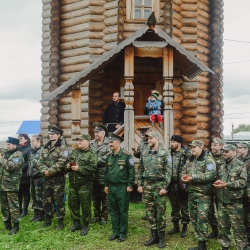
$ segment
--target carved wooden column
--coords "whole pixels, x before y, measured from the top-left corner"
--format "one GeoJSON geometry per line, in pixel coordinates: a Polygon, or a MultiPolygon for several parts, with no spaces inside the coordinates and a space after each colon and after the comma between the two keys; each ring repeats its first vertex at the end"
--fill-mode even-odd
{"type": "Polygon", "coordinates": [[[164,114],[164,141],[166,148],[169,148],[170,144],[170,139],[174,132],[174,117],[172,104],[173,104],[173,48],[168,46],[163,49],[163,78],[164,82],[163,89],[164,114]]]}
{"type": "Polygon", "coordinates": [[[126,106],[124,114],[124,149],[131,151],[131,148],[135,147],[134,146],[134,110],[133,106],[134,100],[134,87],[133,83],[134,75],[134,48],[133,46],[129,46],[125,48],[125,55],[124,72],[125,84],[124,99],[126,106]]]}

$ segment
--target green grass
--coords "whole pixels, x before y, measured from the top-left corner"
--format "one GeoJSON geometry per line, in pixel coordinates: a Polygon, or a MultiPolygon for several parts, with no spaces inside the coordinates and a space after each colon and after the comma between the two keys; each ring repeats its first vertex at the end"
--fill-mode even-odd
{"type": "MultiPolygon", "coordinates": [[[[34,223],[30,222],[34,211],[29,210],[29,215],[21,220],[20,225],[20,231],[15,236],[9,236],[8,233],[0,233],[0,250],[7,249],[15,250],[28,249],[42,250],[49,249],[64,250],[62,249],[77,250],[103,250],[124,249],[128,250],[141,249],[151,249],[149,250],[159,249],[156,244],[152,247],[146,247],[142,244],[150,238],[150,230],[147,221],[140,220],[144,213],[144,204],[131,204],[129,214],[129,232],[126,241],[122,243],[119,243],[115,241],[111,242],[107,240],[111,233],[111,225],[110,218],[106,225],[102,226],[98,224],[90,224],[90,230],[87,236],[81,237],[79,231],[73,233],[68,230],[72,226],[72,222],[70,218],[68,209],[66,210],[65,225],[65,229],[58,232],[55,230],[57,225],[57,221],[54,217],[52,226],[45,229],[39,228],[42,223],[34,223]]],[[[183,250],[197,245],[197,244],[191,224],[188,228],[188,237],[184,238],[185,239],[180,238],[178,234],[172,236],[166,235],[166,241],[167,247],[164,249],[168,249],[175,250],[173,249],[183,250]]],[[[222,249],[215,239],[213,239],[208,241],[208,249],[217,250],[222,249]]],[[[172,228],[172,224],[170,220],[170,206],[168,203],[167,210],[167,231],[172,228]]],[[[236,249],[235,247],[231,247],[231,249],[236,249]]]]}

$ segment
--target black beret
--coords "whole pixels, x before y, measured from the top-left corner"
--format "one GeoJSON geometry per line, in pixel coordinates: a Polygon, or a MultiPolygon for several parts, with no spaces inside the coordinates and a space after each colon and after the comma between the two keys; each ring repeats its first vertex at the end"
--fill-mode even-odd
{"type": "Polygon", "coordinates": [[[107,127],[102,124],[98,122],[94,122],[93,124],[94,130],[95,132],[102,131],[108,132],[106,131],[108,131],[107,127]]]}
{"type": "Polygon", "coordinates": [[[8,137],[8,140],[6,142],[11,144],[18,145],[19,145],[19,139],[12,137],[8,137]]]}
{"type": "Polygon", "coordinates": [[[62,135],[63,134],[63,130],[60,128],[54,125],[49,125],[48,127],[48,131],[49,133],[53,133],[62,135]]]}
{"type": "Polygon", "coordinates": [[[171,141],[175,141],[179,143],[183,144],[183,137],[182,137],[178,135],[172,135],[171,140],[171,141]]]}
{"type": "Polygon", "coordinates": [[[109,132],[108,134],[108,138],[110,142],[115,141],[113,140],[118,140],[122,142],[123,140],[123,138],[117,135],[112,132],[109,132]]]}

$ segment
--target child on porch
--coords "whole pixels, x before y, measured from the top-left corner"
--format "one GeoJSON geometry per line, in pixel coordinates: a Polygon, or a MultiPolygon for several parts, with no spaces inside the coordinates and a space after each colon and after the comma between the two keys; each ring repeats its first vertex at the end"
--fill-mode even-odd
{"type": "Polygon", "coordinates": [[[154,94],[153,92],[149,100],[146,104],[146,107],[149,111],[150,119],[152,128],[154,126],[155,118],[156,115],[159,123],[159,127],[162,128],[163,128],[163,125],[161,111],[162,102],[159,99],[158,101],[159,93],[160,92],[155,92],[154,94]]]}

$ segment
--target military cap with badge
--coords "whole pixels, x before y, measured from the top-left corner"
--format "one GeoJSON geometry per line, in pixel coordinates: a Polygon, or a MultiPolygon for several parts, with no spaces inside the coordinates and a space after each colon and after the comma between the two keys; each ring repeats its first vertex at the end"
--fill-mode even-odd
{"type": "Polygon", "coordinates": [[[220,138],[219,137],[215,137],[212,139],[212,143],[213,142],[216,144],[224,145],[224,141],[220,138]]]}
{"type": "Polygon", "coordinates": [[[239,148],[249,148],[249,144],[250,143],[243,141],[240,142],[235,145],[239,148]]]}
{"type": "Polygon", "coordinates": [[[153,131],[149,131],[145,134],[148,135],[149,137],[153,137],[159,139],[160,139],[160,137],[158,133],[153,131]]]}
{"type": "Polygon", "coordinates": [[[77,140],[85,140],[90,141],[91,140],[91,136],[87,134],[84,134],[80,135],[80,136],[75,139],[77,140]]]}
{"type": "Polygon", "coordinates": [[[63,130],[60,128],[54,125],[50,125],[49,124],[48,129],[49,134],[58,134],[62,135],[63,134],[63,130]]]}
{"type": "Polygon", "coordinates": [[[140,132],[141,135],[146,135],[147,131],[150,131],[150,128],[152,128],[152,126],[143,126],[145,127],[140,127],[135,130],[141,131],[140,132]]]}
{"type": "Polygon", "coordinates": [[[228,144],[224,145],[224,146],[222,150],[224,151],[228,151],[233,150],[231,151],[236,151],[236,146],[235,146],[231,144],[228,144]]]}
{"type": "Polygon", "coordinates": [[[116,141],[114,140],[119,140],[121,143],[124,139],[123,138],[112,132],[109,132],[108,134],[108,138],[109,142],[116,141]]]}
{"type": "Polygon", "coordinates": [[[94,122],[92,126],[94,127],[94,132],[98,132],[102,131],[107,132],[108,130],[108,128],[102,124],[98,122],[94,122]]]}
{"type": "Polygon", "coordinates": [[[189,144],[190,146],[195,147],[195,146],[204,147],[204,142],[203,142],[199,140],[193,140],[191,144],[189,144]]]}

